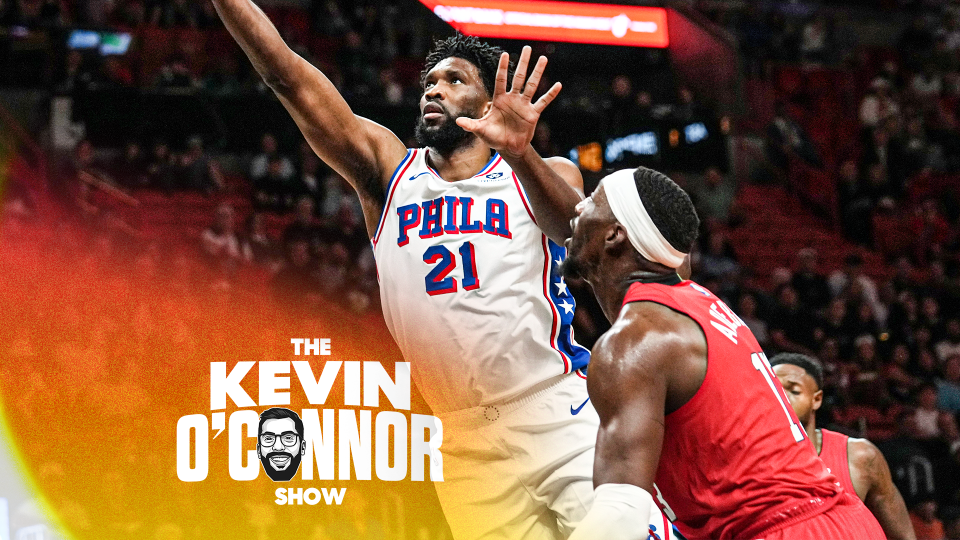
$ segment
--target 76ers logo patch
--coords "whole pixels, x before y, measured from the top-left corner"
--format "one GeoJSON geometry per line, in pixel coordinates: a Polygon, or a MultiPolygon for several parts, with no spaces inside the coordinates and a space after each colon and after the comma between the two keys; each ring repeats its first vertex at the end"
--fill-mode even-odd
{"type": "Polygon", "coordinates": [[[492,173],[485,175],[485,178],[490,179],[497,179],[503,176],[503,172],[495,172],[497,173],[492,173]]]}

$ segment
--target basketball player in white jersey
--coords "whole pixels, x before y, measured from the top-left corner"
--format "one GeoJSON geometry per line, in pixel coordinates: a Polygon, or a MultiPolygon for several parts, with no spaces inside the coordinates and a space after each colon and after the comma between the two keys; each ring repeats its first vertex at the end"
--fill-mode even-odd
{"type": "Polygon", "coordinates": [[[557,245],[570,235],[570,221],[582,196],[582,178],[576,166],[562,158],[542,159],[530,145],[539,115],[561,90],[557,83],[535,102],[533,98],[547,62],[542,56],[527,79],[530,48],[523,50],[508,91],[509,57],[498,49],[460,35],[439,43],[426,62],[416,135],[423,148],[409,149],[388,129],[354,114],[326,76],[286,47],[273,25],[252,0],[213,0],[219,14],[267,84],[274,90],[319,156],[357,189],[376,256],[386,322],[409,363],[419,390],[442,423],[443,482],[434,484],[455,538],[551,539],[567,537],[592,503],[592,465],[598,418],[588,399],[583,373],[590,353],[574,341],[571,325],[575,302],[557,270],[565,251],[557,245]]]}

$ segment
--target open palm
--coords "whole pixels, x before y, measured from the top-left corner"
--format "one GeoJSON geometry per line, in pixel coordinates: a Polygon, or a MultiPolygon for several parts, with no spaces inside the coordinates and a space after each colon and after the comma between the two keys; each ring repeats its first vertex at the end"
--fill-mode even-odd
{"type": "Polygon", "coordinates": [[[480,119],[458,118],[456,123],[464,129],[477,135],[484,143],[506,156],[521,156],[533,139],[536,125],[541,113],[555,98],[561,90],[561,83],[556,83],[538,101],[532,102],[548,60],[541,55],[529,78],[525,82],[527,69],[532,49],[528,46],[523,48],[514,76],[511,91],[506,90],[508,74],[509,56],[506,52],[502,54],[499,63],[491,110],[480,119]]]}

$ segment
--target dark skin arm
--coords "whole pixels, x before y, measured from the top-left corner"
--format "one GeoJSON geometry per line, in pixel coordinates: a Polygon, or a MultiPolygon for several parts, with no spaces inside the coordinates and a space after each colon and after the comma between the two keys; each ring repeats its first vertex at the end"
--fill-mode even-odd
{"type": "Polygon", "coordinates": [[[481,119],[458,118],[457,125],[473,133],[490,147],[496,149],[515,172],[529,198],[538,226],[554,242],[561,244],[571,235],[570,220],[576,215],[575,206],[583,197],[583,180],[579,169],[571,162],[563,158],[541,158],[531,144],[540,115],[562,88],[558,82],[536,102],[532,101],[547,63],[546,57],[540,57],[529,79],[525,81],[531,51],[530,47],[524,47],[514,77],[511,90],[507,91],[509,55],[505,53],[501,56],[491,108],[481,119]]]}
{"type": "Polygon", "coordinates": [[[384,203],[384,189],[393,170],[406,154],[405,145],[389,130],[371,121],[354,115],[349,106],[326,76],[289,48],[267,16],[250,0],[213,0],[214,5],[224,23],[266,83],[276,94],[291,115],[318,156],[351,184],[359,194],[370,235],[374,234],[384,203]]]}
{"type": "Polygon", "coordinates": [[[848,457],[851,479],[858,496],[862,499],[867,507],[878,520],[888,539],[895,540],[912,540],[916,539],[903,498],[893,482],[887,462],[877,447],[865,439],[850,438],[848,442],[848,457]]]}
{"type": "Polygon", "coordinates": [[[595,345],[591,362],[588,390],[601,421],[597,442],[594,470],[594,486],[608,483],[636,485],[655,495],[653,485],[662,448],[665,415],[686,403],[698,390],[706,374],[706,341],[698,325],[691,319],[664,306],[649,302],[636,302],[625,307],[611,329],[595,345]]]}

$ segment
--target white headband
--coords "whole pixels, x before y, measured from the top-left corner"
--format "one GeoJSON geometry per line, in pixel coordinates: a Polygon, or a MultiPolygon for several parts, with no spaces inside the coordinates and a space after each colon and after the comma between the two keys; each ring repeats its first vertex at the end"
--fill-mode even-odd
{"type": "Polygon", "coordinates": [[[646,211],[636,188],[633,169],[625,169],[610,174],[602,180],[609,205],[618,221],[624,226],[631,244],[645,258],[674,269],[679,268],[683,263],[685,254],[675,249],[663,236],[646,211]]]}

